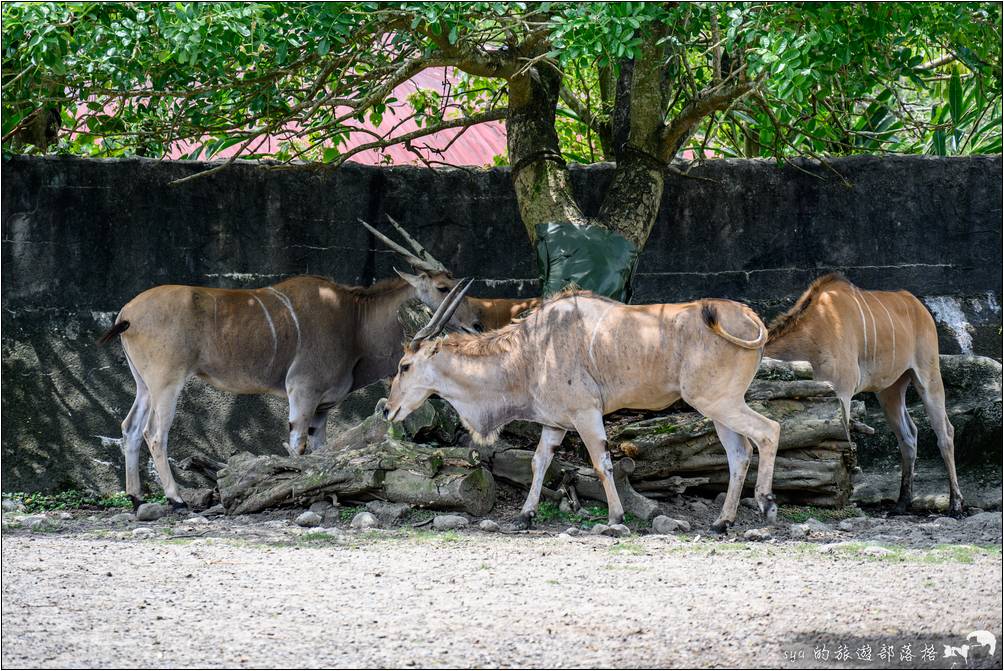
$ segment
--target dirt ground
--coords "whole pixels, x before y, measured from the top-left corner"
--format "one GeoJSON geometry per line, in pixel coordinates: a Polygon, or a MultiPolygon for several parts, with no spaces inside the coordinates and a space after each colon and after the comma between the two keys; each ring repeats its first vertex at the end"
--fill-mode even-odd
{"type": "Polygon", "coordinates": [[[700,500],[680,500],[677,513],[696,522],[691,532],[659,536],[641,528],[622,538],[564,531],[566,523],[557,518],[528,533],[488,533],[475,526],[443,532],[411,521],[388,529],[353,530],[342,513],[331,527],[306,529],[292,521],[300,511],[238,517],[169,516],[148,524],[88,511],[48,513],[41,519],[5,512],[2,553],[3,667],[577,667],[713,666],[878,668],[887,667],[1001,667],[1000,646],[992,658],[973,641],[966,660],[944,657],[945,646],[964,646],[968,633],[985,629],[1001,640],[1001,513],[984,513],[960,522],[936,517],[866,517],[810,524],[811,531],[781,521],[763,542],[743,539],[756,515],[744,511],[747,523],[725,537],[707,534],[700,500]],[[892,661],[879,657],[894,649],[892,661]]]}

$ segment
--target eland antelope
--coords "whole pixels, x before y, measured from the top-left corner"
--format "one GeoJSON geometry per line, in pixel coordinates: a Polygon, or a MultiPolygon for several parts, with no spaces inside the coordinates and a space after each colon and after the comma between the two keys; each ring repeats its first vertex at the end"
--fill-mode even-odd
{"type": "Polygon", "coordinates": [[[912,487],[917,449],[917,429],[908,412],[905,400],[907,389],[912,381],[925,407],[948,473],[950,492],[950,513],[957,516],[963,514],[964,504],[957,478],[954,455],[954,429],[947,416],[943,381],[941,377],[937,332],[933,317],[916,297],[905,291],[873,291],[860,289],[836,272],[817,278],[789,310],[771,322],[765,355],[778,359],[810,361],[815,378],[832,382],[849,422],[851,396],[861,392],[874,392],[899,445],[901,456],[901,489],[894,512],[905,513],[912,500],[912,487]]]}
{"type": "Polygon", "coordinates": [[[752,452],[751,439],[760,451],[755,497],[762,513],[773,523],[777,513],[771,488],[780,425],[748,408],[743,397],[757,370],[768,329],[748,307],[728,300],[706,300],[682,304],[626,305],[587,292],[571,291],[550,299],[523,321],[480,335],[452,334],[441,340],[428,339],[440,331],[459,301],[444,302],[428,325],[414,337],[402,357],[383,413],[388,420],[401,421],[434,394],[451,403],[476,442],[491,442],[507,422],[520,419],[538,423],[543,427],[532,463],[533,481],[517,525],[530,526],[537,508],[545,474],[554,452],[568,430],[576,430],[585,444],[608,501],[609,521],[615,524],[623,520],[623,509],[614,485],[613,466],[607,447],[603,416],[622,408],[662,410],[681,398],[713,421],[729,460],[730,478],[725,505],[712,528],[721,531],[734,522],[752,452]]]}
{"type": "MultiPolygon", "coordinates": [[[[397,317],[400,305],[416,297],[433,309],[456,296],[460,286],[444,268],[422,259],[413,260],[420,274],[399,273],[400,278],[387,279],[367,288],[343,286],[315,276],[294,277],[273,286],[256,289],[226,289],[173,285],[158,286],[138,295],[122,308],[113,327],[98,340],[102,345],[119,336],[136,385],[136,399],[122,425],[127,493],[137,506],[142,498],[139,471],[140,442],[146,441],[167,498],[174,508],[184,507],[168,462],[168,434],[174,419],[177,401],[186,381],[195,376],[222,390],[240,394],[271,394],[289,398],[289,443],[283,444],[292,456],[324,446],[327,414],[348,392],[393,374],[402,355],[404,334],[397,317]]],[[[471,333],[482,329],[477,314],[462,301],[453,303],[453,325],[471,333]]]]}

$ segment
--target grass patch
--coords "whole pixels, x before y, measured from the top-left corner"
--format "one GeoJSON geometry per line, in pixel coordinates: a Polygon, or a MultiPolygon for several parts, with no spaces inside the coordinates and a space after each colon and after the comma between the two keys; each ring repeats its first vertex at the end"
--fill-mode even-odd
{"type": "Polygon", "coordinates": [[[812,506],[780,505],[778,512],[781,519],[794,523],[803,523],[812,517],[822,522],[835,521],[864,516],[858,508],[849,506],[841,508],[823,508],[812,506]]]}
{"type": "MultiPolygon", "coordinates": [[[[539,505],[535,518],[536,522],[545,524],[559,522],[582,528],[587,530],[600,523],[607,524],[608,508],[601,506],[592,506],[584,507],[577,513],[569,513],[561,511],[559,505],[551,501],[542,501],[539,505]]],[[[649,525],[630,513],[625,513],[624,524],[633,529],[645,528],[649,525]]]]}
{"type": "Polygon", "coordinates": [[[297,539],[297,544],[306,545],[315,545],[335,543],[339,542],[341,537],[338,535],[325,532],[308,532],[301,535],[297,539]]]}
{"type": "MultiPolygon", "coordinates": [[[[2,494],[2,498],[20,501],[25,507],[25,512],[32,513],[59,510],[84,509],[132,509],[132,503],[124,491],[105,496],[74,490],[67,490],[54,494],[11,492],[2,494]]],[[[166,498],[161,494],[147,498],[145,502],[166,503],[166,498]]]]}
{"type": "Polygon", "coordinates": [[[644,547],[637,542],[629,541],[621,541],[610,546],[609,550],[612,554],[621,555],[629,555],[638,556],[646,554],[644,547]]]}
{"type": "Polygon", "coordinates": [[[347,506],[338,508],[338,517],[341,522],[351,522],[355,515],[365,510],[365,508],[360,506],[347,506]]]}

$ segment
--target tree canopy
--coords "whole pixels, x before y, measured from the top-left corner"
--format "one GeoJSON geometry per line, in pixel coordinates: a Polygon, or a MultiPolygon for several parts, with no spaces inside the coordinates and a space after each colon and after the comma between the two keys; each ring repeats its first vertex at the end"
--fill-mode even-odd
{"type": "MultiPolygon", "coordinates": [[[[190,158],[211,158],[226,147],[238,147],[241,158],[263,158],[261,138],[270,136],[284,139],[267,158],[338,165],[359,151],[417,140],[438,130],[506,119],[510,124],[541,82],[558,94],[553,109],[532,107],[557,138],[557,152],[574,161],[616,160],[625,146],[659,163],[690,149],[698,156],[823,156],[883,151],[940,154],[1001,152],[1001,9],[999,3],[367,3],[68,3],[5,3],[3,7],[3,148],[8,151],[58,151],[97,156],[163,156],[179,139],[197,142],[190,158]],[[445,95],[426,89],[408,97],[407,113],[420,127],[406,135],[382,136],[363,125],[402,111],[391,106],[393,89],[425,68],[455,67],[461,78],[445,95]],[[343,141],[353,132],[372,136],[360,147],[348,150],[343,141]]],[[[537,150],[512,146],[520,140],[510,136],[508,160],[514,163],[537,150]]]]}

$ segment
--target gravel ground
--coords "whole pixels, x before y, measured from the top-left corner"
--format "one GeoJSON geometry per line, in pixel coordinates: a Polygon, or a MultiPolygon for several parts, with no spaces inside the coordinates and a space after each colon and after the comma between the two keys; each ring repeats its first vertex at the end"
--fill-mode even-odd
{"type": "MultiPolygon", "coordinates": [[[[473,528],[442,532],[408,526],[356,532],[342,522],[324,529],[303,529],[290,522],[300,510],[276,514],[230,518],[167,517],[154,522],[112,521],[112,513],[52,513],[34,522],[19,513],[4,513],[2,662],[4,667],[459,667],[476,666],[593,667],[712,666],[882,668],[881,646],[911,647],[913,662],[894,660],[893,665],[943,669],[963,660],[943,658],[944,645],[961,646],[973,630],[990,630],[1000,641],[1002,624],[1001,513],[986,513],[958,522],[936,517],[860,518],[848,523],[810,524],[811,530],[779,523],[765,542],[745,542],[743,528],[726,537],[709,537],[702,528],[675,536],[637,533],[621,538],[564,532],[557,522],[531,533],[486,533],[473,528]],[[872,662],[855,659],[864,646],[871,646],[872,662]],[[933,646],[935,662],[921,659],[923,647],[933,646]],[[846,646],[853,659],[838,661],[840,646],[846,646]]],[[[999,645],[992,660],[972,647],[969,667],[1001,668],[999,645]]]]}

